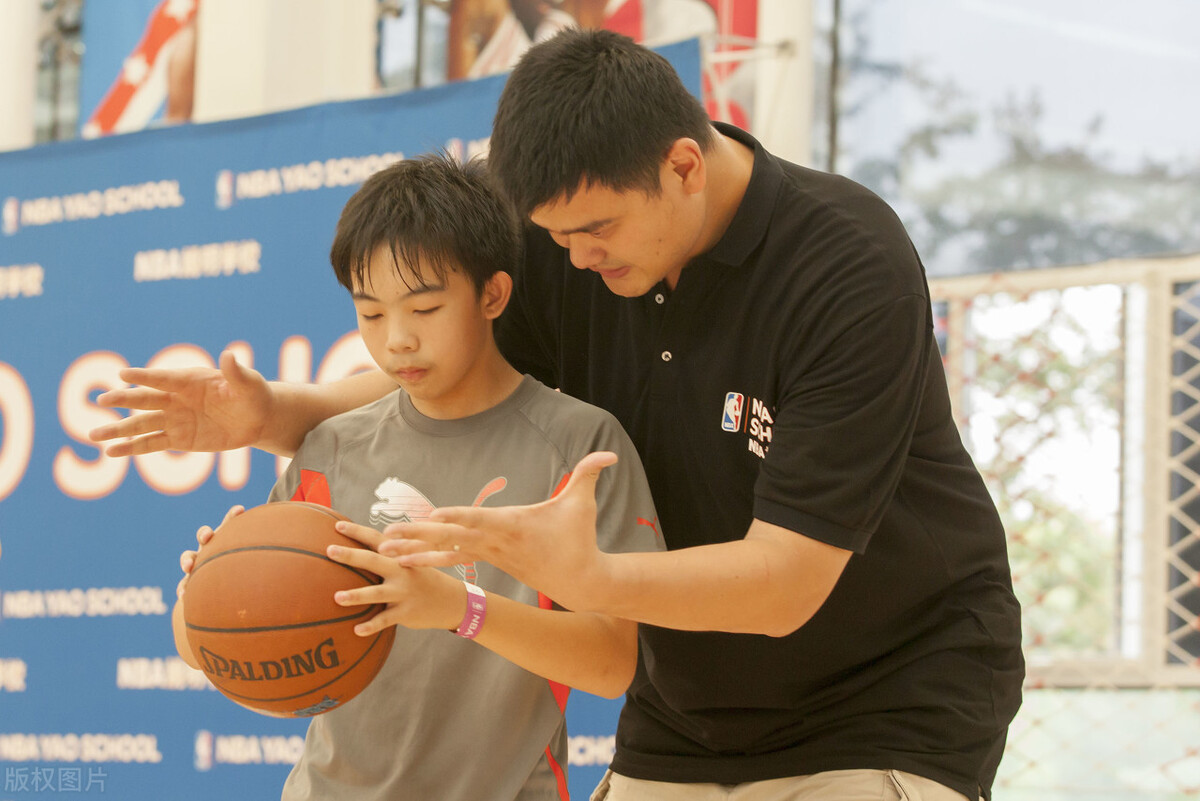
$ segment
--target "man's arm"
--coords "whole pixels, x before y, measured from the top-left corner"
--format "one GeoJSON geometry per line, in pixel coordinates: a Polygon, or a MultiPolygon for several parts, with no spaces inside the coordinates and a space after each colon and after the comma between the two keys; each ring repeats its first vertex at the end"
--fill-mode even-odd
{"type": "Polygon", "coordinates": [[[753,520],[745,539],[660,553],[600,554],[599,565],[578,591],[592,600],[580,608],[595,609],[657,626],[681,630],[705,630],[785,636],[802,627],[823,606],[849,560],[852,553],[760,520],[753,520]]]}
{"type": "Polygon", "coordinates": [[[137,386],[105,392],[96,399],[100,406],[133,409],[136,413],[115,423],[95,428],[88,435],[94,441],[122,440],[106,446],[106,454],[117,457],[167,450],[194,451],[219,451],[252,446],[280,455],[292,456],[307,432],[326,418],[376,400],[396,388],[395,383],[378,369],[356,374],[336,382],[317,385],[266,381],[259,372],[239,365],[228,350],[220,356],[220,368],[162,369],[130,368],[120,371],[121,379],[137,386]]]}
{"type": "Polygon", "coordinates": [[[829,597],[852,553],[756,519],[742,540],[657,553],[602,553],[596,546],[596,516],[595,485],[602,469],[616,462],[614,453],[595,453],[580,462],[564,490],[550,500],[536,505],[487,508],[442,508],[434,511],[430,521],[394,524],[385,530],[385,536],[400,538],[379,544],[379,551],[405,565],[446,565],[477,559],[491,563],[571,609],[600,613],[673,629],[754,633],[783,637],[806,623],[829,597]]]}

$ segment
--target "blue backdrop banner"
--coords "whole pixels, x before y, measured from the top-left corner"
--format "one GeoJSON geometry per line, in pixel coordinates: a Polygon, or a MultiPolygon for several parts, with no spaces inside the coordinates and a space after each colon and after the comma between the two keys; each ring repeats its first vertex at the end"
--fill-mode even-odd
{"type": "MultiPolygon", "coordinates": [[[[106,793],[123,800],[272,798],[301,751],[306,722],[263,717],[231,703],[175,656],[169,623],[182,550],[193,546],[196,527],[217,522],[230,505],[262,503],[281,466],[272,455],[250,450],[213,454],[165,453],[118,459],[102,457],[85,432],[120,415],[94,405],[95,395],[118,384],[117,370],[126,365],[211,366],[227,346],[270,379],[328,382],[371,365],[355,329],[353,309],[327,263],[328,248],[340,208],[366,176],[395,159],[441,148],[465,157],[484,152],[503,76],[401,95],[332,104],[250,119],[164,129],[0,154],[0,697],[0,800],[65,793],[106,793]]],[[[575,693],[569,705],[571,792],[585,799],[610,758],[618,703],[575,693]]],[[[661,49],[693,92],[700,95],[700,49],[695,40],[661,49]]]]}

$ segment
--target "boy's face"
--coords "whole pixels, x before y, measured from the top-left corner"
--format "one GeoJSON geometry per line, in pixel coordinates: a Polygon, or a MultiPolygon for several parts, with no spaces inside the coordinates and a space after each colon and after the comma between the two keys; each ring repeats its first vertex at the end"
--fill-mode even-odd
{"type": "Polygon", "coordinates": [[[668,169],[664,171],[663,190],[658,196],[650,196],[640,190],[616,191],[606,186],[590,185],[582,187],[568,200],[562,197],[534,209],[529,218],[533,223],[547,230],[555,241],[570,252],[570,259],[576,268],[593,270],[601,276],[609,290],[618,295],[632,297],[643,295],[664,279],[673,289],[685,264],[701,250],[700,237],[703,215],[696,213],[695,195],[684,190],[668,169]]]}
{"type": "Polygon", "coordinates": [[[375,363],[411,396],[414,406],[425,416],[441,419],[456,419],[483,411],[495,402],[490,391],[492,360],[497,356],[492,337],[491,323],[503,309],[503,301],[497,303],[492,288],[495,276],[480,296],[465,275],[452,269],[442,282],[434,279],[422,286],[406,265],[401,265],[402,277],[387,246],[382,246],[370,257],[365,286],[356,286],[353,296],[360,333],[375,363]]]}

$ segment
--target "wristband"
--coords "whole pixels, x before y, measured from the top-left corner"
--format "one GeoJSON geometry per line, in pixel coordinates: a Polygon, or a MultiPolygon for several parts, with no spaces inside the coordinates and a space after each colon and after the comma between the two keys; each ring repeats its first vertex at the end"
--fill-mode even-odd
{"type": "Polygon", "coordinates": [[[486,617],[487,607],[486,594],[482,588],[465,581],[463,583],[467,591],[467,609],[462,621],[454,633],[459,636],[468,639],[474,639],[481,629],[486,617]]]}

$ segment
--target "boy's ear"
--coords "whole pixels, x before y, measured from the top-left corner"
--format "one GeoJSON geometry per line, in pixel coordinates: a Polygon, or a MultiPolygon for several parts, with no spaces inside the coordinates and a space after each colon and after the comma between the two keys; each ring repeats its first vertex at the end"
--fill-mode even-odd
{"type": "Polygon", "coordinates": [[[493,320],[497,319],[505,309],[511,297],[513,282],[511,275],[503,271],[496,271],[484,285],[480,300],[482,310],[486,319],[493,320]]]}

